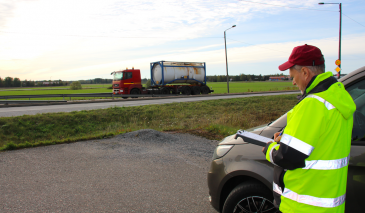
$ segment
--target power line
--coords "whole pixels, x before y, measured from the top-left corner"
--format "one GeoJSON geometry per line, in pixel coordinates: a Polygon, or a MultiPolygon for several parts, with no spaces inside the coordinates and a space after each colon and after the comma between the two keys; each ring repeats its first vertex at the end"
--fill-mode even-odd
{"type": "Polygon", "coordinates": [[[287,6],[281,5],[271,4],[259,2],[256,2],[244,0],[239,0],[239,1],[251,3],[260,4],[270,6],[282,7],[287,8],[299,9],[308,10],[323,11],[333,12],[337,12],[339,11],[326,10],[322,10],[309,8],[299,7],[287,6]]]}
{"type": "Polygon", "coordinates": [[[281,52],[286,53],[288,53],[283,51],[271,49],[270,48],[262,47],[261,46],[249,43],[240,41],[227,38],[229,40],[235,41],[241,43],[250,44],[248,45],[259,47],[257,48],[267,49],[273,51],[281,52]]]}
{"type": "Polygon", "coordinates": [[[351,18],[343,13],[341,14],[343,15],[355,22],[364,27],[365,27],[365,26],[351,18]]]}

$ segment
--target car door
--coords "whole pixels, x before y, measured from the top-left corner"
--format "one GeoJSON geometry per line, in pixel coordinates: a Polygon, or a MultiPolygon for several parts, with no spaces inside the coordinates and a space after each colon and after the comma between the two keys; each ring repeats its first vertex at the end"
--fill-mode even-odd
{"type": "Polygon", "coordinates": [[[365,201],[364,197],[365,193],[365,78],[357,80],[353,85],[347,86],[347,90],[352,97],[355,103],[357,108],[354,114],[354,122],[352,138],[352,143],[350,156],[350,160],[348,170],[347,188],[346,203],[346,212],[365,212],[365,201]]]}

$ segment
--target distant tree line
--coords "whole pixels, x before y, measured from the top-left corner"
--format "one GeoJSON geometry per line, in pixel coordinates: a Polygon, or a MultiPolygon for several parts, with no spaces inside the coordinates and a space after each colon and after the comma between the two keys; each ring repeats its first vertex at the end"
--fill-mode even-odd
{"type": "Polygon", "coordinates": [[[21,86],[21,82],[19,78],[6,77],[5,79],[4,79],[0,77],[0,87],[19,87],[21,86]]]}
{"type": "MultiPolygon", "coordinates": [[[[0,87],[33,87],[54,86],[65,86],[70,85],[70,84],[75,81],[71,81],[53,80],[55,81],[47,80],[36,81],[32,80],[24,80],[22,81],[18,78],[9,77],[3,78],[0,77],[0,87]]],[[[112,84],[113,79],[109,79],[95,78],[96,79],[82,80],[78,81],[82,84],[112,84]]]]}
{"type": "Polygon", "coordinates": [[[113,79],[107,79],[97,78],[93,78],[95,79],[81,80],[77,80],[82,84],[112,84],[113,79]]]}
{"type": "MultiPolygon", "coordinates": [[[[278,74],[268,75],[264,75],[264,76],[260,74],[260,75],[247,74],[233,75],[229,75],[229,78],[227,78],[231,81],[266,81],[270,79],[270,77],[275,76],[283,76],[283,74],[276,73],[278,74]]],[[[226,75],[216,75],[212,76],[207,76],[207,81],[210,82],[226,82],[227,80],[227,79],[226,75]]]]}
{"type": "MultiPolygon", "coordinates": [[[[70,85],[73,81],[69,81],[55,80],[57,81],[45,80],[41,81],[27,80],[22,81],[18,78],[9,77],[3,78],[0,77],[0,87],[30,87],[53,86],[65,86],[70,85]]],[[[267,81],[272,76],[282,76],[283,74],[278,73],[271,75],[256,75],[250,74],[230,75],[229,78],[232,81],[267,81]]],[[[81,80],[77,81],[83,84],[112,84],[113,79],[93,78],[95,79],[81,80]]],[[[207,76],[207,82],[226,82],[227,80],[226,75],[215,75],[213,76],[207,76]]],[[[141,78],[142,84],[146,84],[149,79],[141,78]]]]}
{"type": "Polygon", "coordinates": [[[41,81],[37,81],[27,80],[21,81],[19,78],[15,77],[16,78],[10,77],[5,77],[4,79],[0,77],[0,87],[31,87],[38,86],[36,87],[43,86],[58,86],[67,85],[67,82],[63,82],[62,80],[54,81],[47,80],[41,81]]]}

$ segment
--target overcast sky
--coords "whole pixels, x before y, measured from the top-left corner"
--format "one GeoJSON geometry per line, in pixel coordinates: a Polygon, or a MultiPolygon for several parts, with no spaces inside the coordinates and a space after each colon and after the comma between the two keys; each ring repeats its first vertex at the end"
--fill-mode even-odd
{"type": "MultiPolygon", "coordinates": [[[[280,72],[277,67],[288,59],[293,47],[305,44],[315,45],[321,49],[325,57],[327,71],[335,72],[335,61],[338,57],[339,19],[339,5],[318,5],[318,0],[254,0],[250,1],[238,0],[107,0],[0,0],[0,77],[18,77],[22,80],[71,80],[101,78],[111,78],[110,72],[133,67],[142,71],[142,77],[150,78],[149,63],[162,60],[169,61],[207,62],[207,75],[226,75],[223,31],[234,25],[238,26],[227,31],[227,42],[229,69],[230,75],[247,74],[274,74],[280,72]]],[[[348,73],[365,65],[365,0],[342,0],[343,19],[342,24],[342,73],[348,73]]]]}

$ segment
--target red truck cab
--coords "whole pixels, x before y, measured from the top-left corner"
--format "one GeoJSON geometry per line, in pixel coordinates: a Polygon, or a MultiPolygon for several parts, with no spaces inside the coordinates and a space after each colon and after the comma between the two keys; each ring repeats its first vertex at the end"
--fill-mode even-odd
{"type": "Polygon", "coordinates": [[[111,73],[113,76],[113,94],[117,95],[124,94],[140,94],[144,93],[145,88],[142,88],[140,70],[138,69],[133,69],[135,68],[130,69],[126,68],[128,69],[121,71],[115,71],[111,73]]]}

